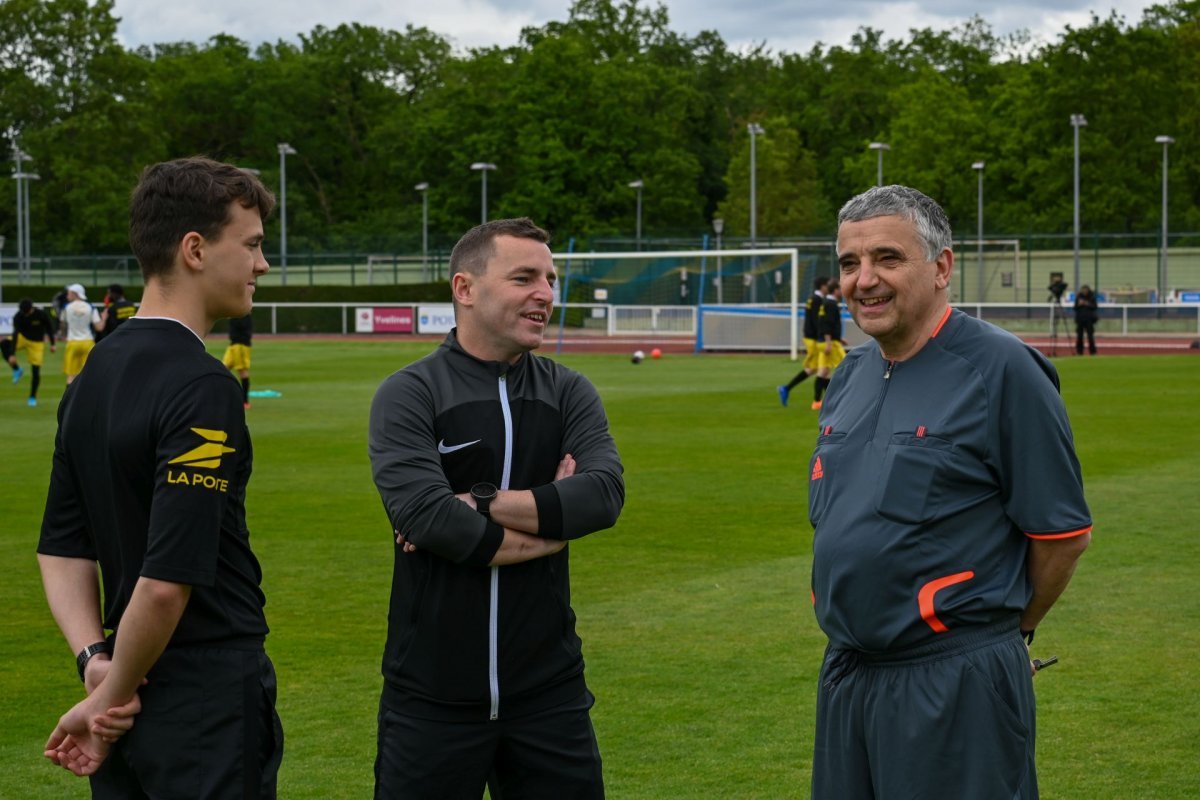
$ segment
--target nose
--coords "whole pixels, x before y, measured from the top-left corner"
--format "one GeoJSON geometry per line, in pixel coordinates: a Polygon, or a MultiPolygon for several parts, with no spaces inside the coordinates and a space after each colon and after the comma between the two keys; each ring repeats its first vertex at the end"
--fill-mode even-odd
{"type": "Polygon", "coordinates": [[[537,281],[535,289],[535,298],[549,306],[553,301],[554,297],[554,288],[548,279],[542,278],[537,281]]]}
{"type": "Polygon", "coordinates": [[[254,270],[255,274],[265,274],[270,271],[270,266],[265,257],[265,254],[259,249],[258,257],[255,261],[254,270]]]}
{"type": "Polygon", "coordinates": [[[861,262],[856,272],[854,282],[857,287],[872,287],[878,283],[878,276],[874,268],[872,261],[868,258],[864,258],[861,262]]]}

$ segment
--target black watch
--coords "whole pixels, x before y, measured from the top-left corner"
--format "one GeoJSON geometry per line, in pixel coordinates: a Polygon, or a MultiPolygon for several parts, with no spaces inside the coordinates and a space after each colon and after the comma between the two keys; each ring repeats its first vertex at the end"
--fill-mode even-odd
{"type": "Polygon", "coordinates": [[[495,498],[498,492],[497,487],[493,484],[486,482],[480,482],[471,487],[470,493],[475,502],[477,510],[486,517],[489,517],[490,504],[495,498]]]}
{"type": "Polygon", "coordinates": [[[85,679],[85,670],[88,663],[92,657],[98,654],[103,653],[111,655],[112,649],[107,641],[99,641],[84,648],[77,656],[77,670],[82,683],[85,679]]]}

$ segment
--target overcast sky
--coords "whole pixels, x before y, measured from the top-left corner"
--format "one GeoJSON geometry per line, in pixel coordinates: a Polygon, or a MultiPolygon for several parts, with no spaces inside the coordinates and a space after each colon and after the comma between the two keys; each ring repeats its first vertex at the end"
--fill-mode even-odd
{"type": "MultiPolygon", "coordinates": [[[[286,0],[115,0],[115,14],[122,19],[118,34],[126,46],[186,40],[200,43],[221,32],[254,44],[281,39],[293,40],[320,24],[331,28],[348,21],[401,31],[409,23],[427,28],[449,39],[456,49],[516,43],[522,27],[566,19],[569,0],[286,0]]],[[[1114,9],[1132,25],[1141,20],[1142,10],[1153,4],[1147,0],[936,0],[922,2],[880,2],[873,0],[667,0],[671,29],[687,35],[714,28],[731,47],[740,48],[765,42],[773,52],[806,52],[816,43],[844,45],[858,28],[867,26],[883,30],[887,38],[905,39],[910,28],[950,29],[976,14],[984,18],[998,35],[1025,28],[1038,40],[1052,42],[1068,26],[1087,26],[1092,11],[1104,18],[1114,9]]]]}

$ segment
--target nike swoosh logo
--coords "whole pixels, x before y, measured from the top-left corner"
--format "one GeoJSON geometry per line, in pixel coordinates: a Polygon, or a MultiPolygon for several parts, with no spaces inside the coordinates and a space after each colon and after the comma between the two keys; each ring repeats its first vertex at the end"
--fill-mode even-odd
{"type": "Polygon", "coordinates": [[[437,444],[437,449],[440,454],[448,454],[465,448],[478,443],[482,439],[477,439],[473,441],[461,444],[449,446],[446,445],[444,439],[437,444]]]}

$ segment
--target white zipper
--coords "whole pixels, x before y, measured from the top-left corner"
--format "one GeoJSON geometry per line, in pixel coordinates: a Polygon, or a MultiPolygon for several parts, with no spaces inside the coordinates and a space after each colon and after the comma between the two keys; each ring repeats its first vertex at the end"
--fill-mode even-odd
{"type": "MultiPolygon", "coordinates": [[[[499,566],[493,566],[491,572],[489,622],[489,683],[491,703],[490,712],[490,720],[499,719],[498,641],[499,566]]],[[[499,488],[503,490],[508,489],[510,479],[513,435],[511,412],[507,395],[506,376],[499,376],[499,395],[504,421],[505,435],[503,457],[503,469],[499,488]]]]}

